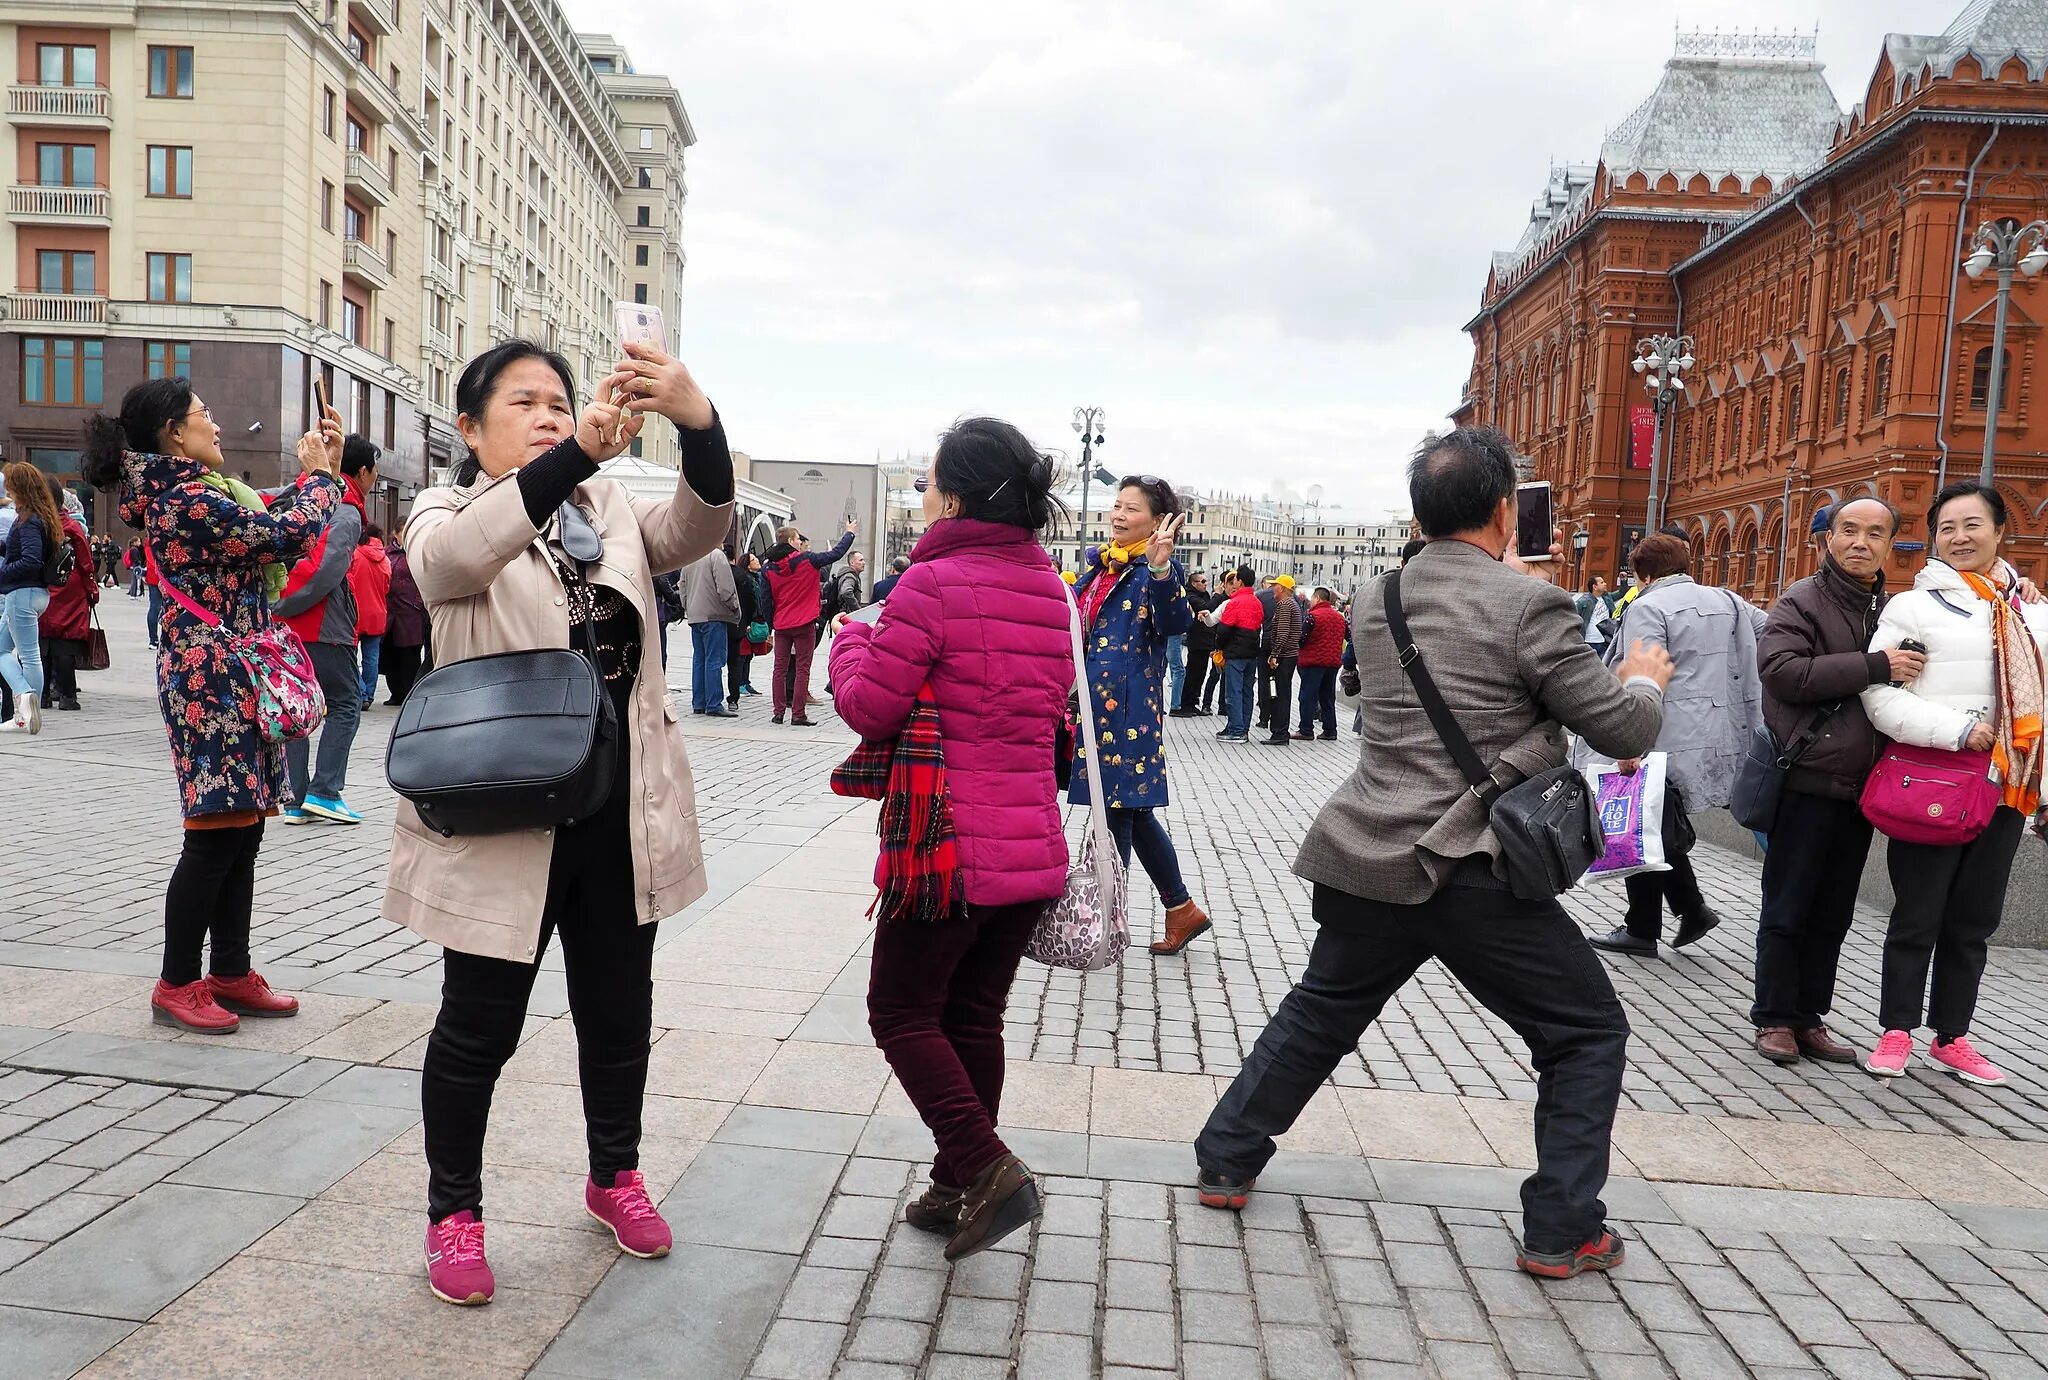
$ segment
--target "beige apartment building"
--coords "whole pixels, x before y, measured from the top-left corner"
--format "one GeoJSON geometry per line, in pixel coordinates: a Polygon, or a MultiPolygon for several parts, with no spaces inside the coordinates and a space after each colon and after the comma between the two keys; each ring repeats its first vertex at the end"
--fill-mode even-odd
{"type": "MultiPolygon", "coordinates": [[[[577,36],[554,0],[177,0],[146,5],[0,2],[0,35],[18,55],[6,109],[15,138],[0,141],[15,281],[0,300],[0,449],[74,482],[81,422],[145,376],[185,373],[222,426],[230,471],[265,485],[293,472],[292,443],[310,421],[313,378],[321,377],[350,425],[387,451],[372,520],[394,521],[411,495],[460,453],[452,405],[462,362],[497,340],[524,334],[563,351],[585,395],[616,357],[615,299],[657,303],[674,322],[680,295],[684,152],[695,139],[678,93],[666,79],[634,73],[624,48],[606,36],[577,36]]],[[[674,465],[674,438],[654,428],[641,444],[644,459],[674,465]]],[[[111,498],[80,486],[101,529],[115,526],[111,498]]]]}

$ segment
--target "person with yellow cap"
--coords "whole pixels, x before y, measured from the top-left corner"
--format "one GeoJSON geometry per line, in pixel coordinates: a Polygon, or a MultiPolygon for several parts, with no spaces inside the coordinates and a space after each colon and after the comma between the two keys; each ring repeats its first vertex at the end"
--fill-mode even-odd
{"type": "Polygon", "coordinates": [[[1291,574],[1282,573],[1270,579],[1271,594],[1262,635],[1262,725],[1269,733],[1261,742],[1268,746],[1286,746],[1290,741],[1288,727],[1295,669],[1297,665],[1304,619],[1301,607],[1294,594],[1295,581],[1291,574]]]}

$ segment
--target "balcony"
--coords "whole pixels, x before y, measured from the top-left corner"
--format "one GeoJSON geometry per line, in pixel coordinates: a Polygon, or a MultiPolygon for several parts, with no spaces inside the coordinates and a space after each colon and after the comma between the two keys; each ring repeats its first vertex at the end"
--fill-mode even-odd
{"type": "Polygon", "coordinates": [[[348,9],[350,16],[358,21],[365,30],[379,37],[388,37],[397,32],[398,20],[395,4],[390,0],[349,0],[348,9]]]}
{"type": "Polygon", "coordinates": [[[357,191],[366,199],[381,207],[390,204],[392,190],[388,176],[369,156],[360,151],[351,150],[346,158],[345,181],[348,188],[357,191]]]}
{"type": "Polygon", "coordinates": [[[423,350],[426,355],[453,362],[456,358],[452,339],[449,333],[430,324],[425,324],[422,329],[423,350]]]}
{"type": "Polygon", "coordinates": [[[343,270],[345,276],[352,277],[371,288],[381,290],[389,286],[390,276],[389,267],[384,258],[363,241],[351,238],[345,241],[343,270]]]}
{"type": "Polygon", "coordinates": [[[494,302],[490,310],[489,325],[491,337],[494,343],[511,339],[517,336],[516,320],[512,312],[494,302]]]}
{"type": "Polygon", "coordinates": [[[66,294],[17,293],[6,296],[6,316],[11,323],[71,327],[103,327],[106,317],[107,299],[103,297],[66,294]]]}
{"type": "Polygon", "coordinates": [[[430,289],[452,297],[456,291],[456,279],[452,268],[436,259],[430,253],[427,257],[425,270],[422,275],[423,285],[430,289]]]}
{"type": "Polygon", "coordinates": [[[110,227],[110,194],[106,188],[58,185],[21,184],[9,188],[8,218],[17,223],[85,226],[103,228],[110,227]]]}
{"type": "Polygon", "coordinates": [[[432,143],[420,113],[404,101],[382,78],[361,61],[349,61],[347,91],[377,122],[400,130],[414,150],[426,149],[432,143]]]}
{"type": "Polygon", "coordinates": [[[9,117],[13,123],[111,128],[109,91],[101,87],[13,85],[9,87],[9,117]]]}

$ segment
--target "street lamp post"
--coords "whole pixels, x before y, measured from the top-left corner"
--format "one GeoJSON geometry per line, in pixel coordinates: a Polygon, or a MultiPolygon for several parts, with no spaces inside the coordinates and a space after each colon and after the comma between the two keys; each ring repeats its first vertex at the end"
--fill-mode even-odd
{"type": "Polygon", "coordinates": [[[2024,225],[2010,218],[1984,222],[1975,234],[1971,252],[1964,262],[1964,273],[1975,281],[1991,268],[1997,269],[1994,333],[1986,401],[1986,420],[1979,483],[1989,488],[1994,482],[1995,442],[2005,374],[2005,340],[2009,305],[2015,270],[2031,279],[2048,266],[2048,221],[2037,220],[2024,225]]]}
{"type": "Polygon", "coordinates": [[[1574,587],[1583,587],[1584,583],[1583,559],[1590,542],[1590,530],[1583,520],[1572,538],[1574,557],[1574,587]]]}
{"type": "Polygon", "coordinates": [[[1638,341],[1632,367],[1643,378],[1646,391],[1652,395],[1655,408],[1649,494],[1646,510],[1645,534],[1656,532],[1659,526],[1660,488],[1664,467],[1663,458],[1668,413],[1682,387],[1683,376],[1695,365],[1693,337],[1658,335],[1638,341]]]}
{"type": "Polygon", "coordinates": [[[1081,437],[1083,448],[1082,473],[1082,498],[1077,535],[1077,569],[1085,552],[1089,501],[1089,485],[1096,469],[1093,454],[1093,448],[1105,443],[1104,431],[1106,420],[1105,410],[1099,406],[1074,408],[1071,426],[1081,437]]]}

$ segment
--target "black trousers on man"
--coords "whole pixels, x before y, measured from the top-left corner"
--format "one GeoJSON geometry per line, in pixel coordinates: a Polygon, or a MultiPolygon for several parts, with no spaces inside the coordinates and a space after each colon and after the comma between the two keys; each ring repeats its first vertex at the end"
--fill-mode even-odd
{"type": "Polygon", "coordinates": [[[1752,1022],[1757,1026],[1805,1030],[1823,1026],[1833,1003],[1841,948],[1852,925],[1859,886],[1874,831],[1856,802],[1784,790],[1763,865],[1762,902],[1758,933],[1752,1022]]]}
{"type": "Polygon", "coordinates": [[[1896,900],[1885,940],[1878,1021],[1884,1030],[1915,1030],[1921,1024],[1923,992],[1926,1022],[1939,1038],[1968,1035],[1987,957],[1987,941],[2000,923],[2012,863],[2026,820],[2017,810],[2001,806],[1984,832],[1967,844],[1952,847],[1889,842],[1887,862],[1896,900]]]}
{"type": "Polygon", "coordinates": [[[1201,711],[1204,688],[1213,676],[1220,681],[1221,669],[1215,666],[1210,651],[1195,652],[1190,651],[1180,699],[1176,708],[1187,714],[1201,711]]]}
{"type": "Polygon", "coordinates": [[[1249,1181],[1261,1172],[1276,1150],[1273,1138],[1286,1130],[1394,994],[1432,957],[1437,958],[1492,1012],[1507,1022],[1528,1045],[1538,1080],[1533,1123],[1538,1168],[1522,1185],[1525,1249],[1542,1252],[1573,1250],[1601,1233],[1606,1211],[1599,1195],[1607,1177],[1612,1127],[1622,1082],[1629,1023],[1603,967],[1577,926],[1555,901],[1522,902],[1504,889],[1450,886],[1417,906],[1369,901],[1318,883],[1313,892],[1313,916],[1321,927],[1302,978],[1282,1002],[1195,1144],[1200,1167],[1249,1181]]]}
{"type": "Polygon", "coordinates": [[[1277,666],[1262,666],[1261,675],[1270,677],[1272,698],[1265,725],[1268,729],[1270,739],[1275,742],[1289,742],[1293,703],[1293,683],[1297,660],[1296,656],[1277,659],[1277,666]]]}
{"type": "Polygon", "coordinates": [[[1631,935],[1654,942],[1661,938],[1664,903],[1668,902],[1673,913],[1683,919],[1694,917],[1707,909],[1688,855],[1681,855],[1671,860],[1670,871],[1635,873],[1623,879],[1628,903],[1624,926],[1631,935]]]}

